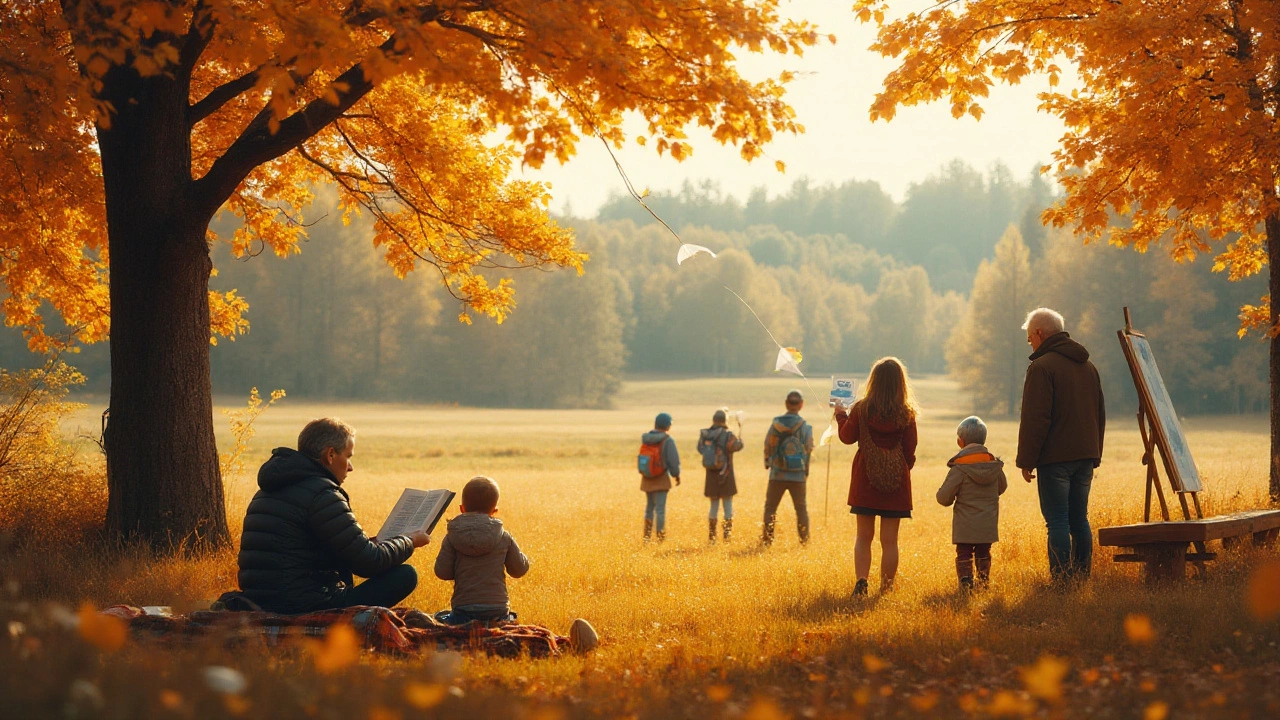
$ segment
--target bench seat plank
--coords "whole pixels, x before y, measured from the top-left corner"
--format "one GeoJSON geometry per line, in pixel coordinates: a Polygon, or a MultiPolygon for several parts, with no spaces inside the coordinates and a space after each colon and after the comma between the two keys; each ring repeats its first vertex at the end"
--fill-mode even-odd
{"type": "Polygon", "coordinates": [[[1268,531],[1280,527],[1280,509],[1240,512],[1197,520],[1152,522],[1102,528],[1098,529],[1098,544],[1102,546],[1131,547],[1154,543],[1187,542],[1204,542],[1268,531]]]}

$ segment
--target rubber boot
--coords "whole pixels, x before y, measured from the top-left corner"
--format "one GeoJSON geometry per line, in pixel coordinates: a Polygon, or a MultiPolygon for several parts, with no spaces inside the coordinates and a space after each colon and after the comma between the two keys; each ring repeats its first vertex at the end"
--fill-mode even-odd
{"type": "Polygon", "coordinates": [[[709,518],[709,544],[715,544],[717,537],[717,518],[709,518]]]}
{"type": "Polygon", "coordinates": [[[653,529],[653,519],[645,519],[644,523],[643,538],[646,543],[650,541],[651,536],[653,529]]]}
{"type": "Polygon", "coordinates": [[[774,538],[775,530],[776,516],[769,516],[765,518],[762,537],[762,544],[767,547],[772,545],[774,538]]]}
{"type": "Polygon", "coordinates": [[[723,538],[726,543],[730,540],[732,528],[732,519],[726,519],[723,524],[723,538]]]}
{"type": "Polygon", "coordinates": [[[977,572],[976,585],[979,589],[984,589],[989,585],[991,564],[991,557],[988,555],[984,557],[978,557],[975,559],[977,572]]]}
{"type": "Polygon", "coordinates": [[[658,543],[661,543],[665,541],[665,530],[657,530],[656,533],[656,538],[658,543]]]}
{"type": "Polygon", "coordinates": [[[799,537],[799,541],[801,545],[805,545],[809,542],[810,536],[808,525],[802,525],[798,524],[797,528],[799,537]]]}

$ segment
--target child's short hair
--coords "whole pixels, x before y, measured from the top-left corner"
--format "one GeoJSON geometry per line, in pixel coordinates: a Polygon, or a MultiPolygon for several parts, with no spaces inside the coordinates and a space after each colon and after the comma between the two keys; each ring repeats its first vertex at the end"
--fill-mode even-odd
{"type": "Polygon", "coordinates": [[[956,429],[957,437],[966,444],[985,444],[987,436],[987,428],[984,422],[978,416],[970,416],[962,420],[956,429]]]}
{"type": "Polygon", "coordinates": [[[499,486],[493,479],[486,476],[477,476],[468,481],[462,492],[462,504],[466,512],[491,512],[496,508],[499,498],[499,486]]]}

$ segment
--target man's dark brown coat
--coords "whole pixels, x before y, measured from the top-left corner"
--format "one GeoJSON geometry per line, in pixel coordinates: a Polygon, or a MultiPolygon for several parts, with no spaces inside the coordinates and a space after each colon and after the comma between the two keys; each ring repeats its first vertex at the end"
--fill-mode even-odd
{"type": "Polygon", "coordinates": [[[1024,385],[1016,466],[1023,469],[1034,469],[1045,465],[1089,459],[1097,465],[1102,456],[1105,425],[1104,397],[1097,370],[1089,360],[1089,352],[1064,331],[1046,338],[1038,350],[1031,355],[1024,385]]]}

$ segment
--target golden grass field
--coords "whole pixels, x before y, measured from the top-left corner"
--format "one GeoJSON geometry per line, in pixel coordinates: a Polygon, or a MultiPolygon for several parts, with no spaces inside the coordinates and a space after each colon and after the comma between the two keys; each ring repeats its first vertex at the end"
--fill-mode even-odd
{"type": "MultiPolygon", "coordinates": [[[[40,708],[77,678],[91,678],[103,701],[65,705],[85,717],[324,717],[379,720],[418,717],[748,717],[1011,716],[1145,718],[1280,717],[1280,621],[1252,616],[1244,602],[1250,576],[1277,553],[1249,548],[1220,555],[1204,579],[1152,590],[1141,584],[1136,565],[1111,563],[1111,549],[1096,549],[1093,579],[1080,590],[1065,593],[1047,588],[1045,536],[1035,491],[1010,467],[990,590],[972,597],[957,595],[949,511],[932,499],[955,447],[954,426],[968,411],[956,385],[944,378],[922,378],[915,385],[923,410],[913,485],[915,517],[901,526],[902,559],[895,593],[878,597],[878,547],[874,554],[871,599],[852,601],[853,520],[845,503],[853,449],[836,443],[831,452],[829,506],[826,497],[827,448],[816,450],[808,493],[814,540],[799,547],[789,500],[784,498],[775,546],[762,552],[758,542],[765,482],[760,443],[793,378],[639,381],[626,383],[611,411],[542,411],[280,401],[259,417],[243,476],[228,479],[229,515],[236,535],[257,467],[275,445],[293,445],[300,427],[311,418],[333,414],[358,428],[353,473],[346,482],[357,517],[373,533],[404,487],[460,489],[468,477],[487,473],[502,485],[499,516],[534,564],[527,577],[507,582],[519,618],[563,633],[576,616],[592,621],[603,642],[593,654],[538,661],[467,657],[458,670],[442,671],[439,659],[390,660],[369,656],[339,676],[317,676],[303,651],[175,651],[131,645],[108,659],[64,649],[48,655],[50,679],[35,678],[35,664],[0,655],[0,670],[29,708],[40,708]],[[733,542],[708,545],[702,473],[693,445],[714,408],[745,409],[733,542]],[[684,483],[669,495],[665,544],[641,543],[643,500],[634,466],[639,437],[660,410],[675,416],[673,431],[685,462],[684,483]],[[243,697],[221,699],[193,679],[210,662],[240,668],[251,678],[243,697]],[[427,699],[403,689],[426,682],[457,689],[427,699]]],[[[197,561],[114,556],[33,558],[30,553],[5,561],[25,600],[194,607],[235,585],[234,554],[197,561]]],[[[1184,426],[1207,487],[1201,498],[1206,514],[1266,505],[1268,439],[1265,417],[1185,419],[1184,426]]],[[[1092,484],[1091,519],[1094,527],[1141,520],[1144,472],[1135,417],[1112,412],[1104,461],[1092,484]]],[[[407,604],[429,611],[447,608],[451,587],[431,574],[440,531],[410,560],[423,578],[407,604]]],[[[990,420],[989,448],[1010,459],[1016,445],[1016,421],[990,420]]],[[[824,380],[814,383],[821,398],[803,413],[821,433],[827,414],[824,380]]],[[[97,411],[92,406],[66,424],[94,427],[97,411]]]]}

